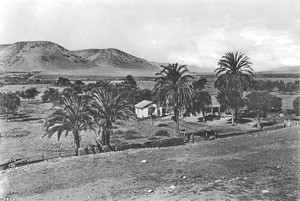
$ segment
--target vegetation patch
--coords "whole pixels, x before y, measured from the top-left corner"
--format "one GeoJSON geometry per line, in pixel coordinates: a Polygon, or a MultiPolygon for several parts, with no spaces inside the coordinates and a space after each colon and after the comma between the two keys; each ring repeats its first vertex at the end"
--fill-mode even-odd
{"type": "Polygon", "coordinates": [[[0,137],[13,138],[17,138],[24,137],[30,134],[30,132],[26,130],[24,130],[12,129],[12,130],[1,133],[0,132],[0,137]]]}
{"type": "Polygon", "coordinates": [[[155,136],[164,136],[169,137],[170,135],[167,130],[161,130],[157,131],[154,135],[155,136]]]}
{"type": "Polygon", "coordinates": [[[169,126],[165,123],[160,123],[156,126],[161,127],[166,127],[169,126]]]}
{"type": "Polygon", "coordinates": [[[143,137],[139,135],[136,131],[132,130],[128,130],[128,132],[127,130],[124,136],[123,136],[125,140],[139,139],[143,137]]]}

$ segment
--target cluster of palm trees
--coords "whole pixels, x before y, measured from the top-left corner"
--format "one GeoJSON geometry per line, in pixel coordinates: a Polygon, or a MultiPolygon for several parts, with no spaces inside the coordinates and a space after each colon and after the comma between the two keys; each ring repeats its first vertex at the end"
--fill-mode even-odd
{"type": "MultiPolygon", "coordinates": [[[[118,93],[113,85],[108,83],[100,87],[93,89],[89,95],[78,95],[64,96],[63,101],[64,108],[55,111],[47,120],[45,124],[46,128],[46,134],[49,138],[55,133],[57,133],[58,140],[64,132],[66,136],[69,132],[73,133],[76,150],[75,155],[77,155],[80,144],[80,131],[89,128],[98,128],[98,136],[103,145],[110,145],[110,136],[112,132],[112,125],[118,119],[127,120],[136,118],[134,112],[133,105],[127,101],[123,93],[118,93]]],[[[153,91],[153,99],[160,105],[165,105],[171,107],[174,113],[175,130],[178,137],[183,137],[179,131],[179,120],[180,112],[189,107],[193,104],[197,104],[194,98],[205,94],[195,91],[192,84],[193,76],[187,73],[189,72],[185,65],[178,65],[177,63],[163,66],[161,72],[156,74],[155,85],[153,91]]],[[[215,71],[218,77],[215,83],[215,87],[221,91],[227,94],[237,93],[241,94],[246,90],[251,89],[253,71],[250,66],[249,58],[239,52],[234,53],[226,53],[218,62],[219,67],[215,71]]]]}
{"type": "Polygon", "coordinates": [[[93,89],[90,94],[78,94],[72,93],[67,95],[63,95],[62,99],[63,103],[63,108],[58,109],[49,116],[45,124],[46,131],[44,136],[52,137],[56,132],[58,141],[63,133],[66,137],[70,132],[73,134],[75,147],[75,155],[78,156],[78,150],[80,147],[80,132],[89,128],[94,130],[97,129],[98,143],[110,146],[110,136],[112,132],[112,124],[118,119],[127,120],[136,118],[132,104],[128,103],[123,94],[117,94],[114,85],[107,83],[101,87],[93,89]]]}

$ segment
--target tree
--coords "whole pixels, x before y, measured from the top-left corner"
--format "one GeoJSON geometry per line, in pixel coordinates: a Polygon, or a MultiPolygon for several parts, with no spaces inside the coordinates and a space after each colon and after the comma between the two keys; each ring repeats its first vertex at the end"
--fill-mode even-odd
{"type": "Polygon", "coordinates": [[[182,137],[179,132],[179,113],[181,109],[187,108],[194,95],[194,90],[190,81],[194,78],[187,73],[189,72],[185,65],[180,66],[176,63],[177,64],[170,64],[167,66],[160,66],[164,69],[162,71],[156,74],[155,82],[155,86],[153,90],[154,98],[155,100],[159,100],[159,102],[169,105],[173,107],[174,115],[174,121],[176,125],[176,129],[177,137],[182,137]]]}
{"type": "Polygon", "coordinates": [[[205,88],[205,86],[207,83],[207,79],[203,77],[198,80],[193,82],[192,84],[195,91],[198,90],[200,91],[205,88]]]}
{"type": "Polygon", "coordinates": [[[219,67],[215,70],[216,74],[218,77],[216,81],[215,82],[215,87],[221,91],[237,91],[241,93],[250,89],[251,89],[252,83],[252,77],[250,76],[253,76],[252,69],[250,66],[251,62],[248,62],[249,58],[240,52],[233,53],[229,52],[230,53],[227,53],[220,59],[218,63],[219,67]]]}
{"type": "Polygon", "coordinates": [[[80,80],[76,80],[72,86],[72,87],[74,90],[75,91],[79,94],[83,92],[84,82],[83,82],[80,80]]]}
{"type": "Polygon", "coordinates": [[[260,128],[260,117],[264,115],[266,112],[272,108],[272,101],[274,100],[274,96],[272,96],[269,92],[265,91],[262,92],[258,91],[254,91],[252,92],[246,96],[247,102],[246,100],[246,104],[248,108],[248,110],[253,111],[256,113],[257,117],[257,128],[260,128]]]}
{"type": "Polygon", "coordinates": [[[42,96],[42,102],[48,102],[48,101],[52,102],[51,99],[53,100],[53,95],[54,97],[57,92],[59,93],[58,89],[50,88],[46,90],[42,96]]]}
{"type": "Polygon", "coordinates": [[[299,96],[293,100],[293,109],[296,115],[299,116],[300,114],[300,96],[299,96]]]}
{"type": "Polygon", "coordinates": [[[208,92],[204,91],[202,91],[196,90],[195,93],[194,97],[192,101],[191,112],[194,114],[201,112],[202,112],[204,120],[205,122],[205,116],[206,116],[205,112],[206,106],[212,103],[210,94],[208,92]]]}
{"type": "Polygon", "coordinates": [[[39,91],[37,91],[37,89],[33,87],[30,88],[24,91],[26,92],[23,92],[23,90],[20,94],[22,98],[30,100],[30,99],[34,99],[39,93],[39,91]]]}
{"type": "Polygon", "coordinates": [[[276,96],[272,96],[272,98],[271,105],[272,109],[279,111],[281,110],[282,104],[282,98],[276,96]]]}
{"type": "Polygon", "coordinates": [[[220,104],[222,109],[230,109],[232,117],[232,124],[233,126],[235,122],[234,120],[237,115],[239,109],[244,106],[244,101],[241,93],[240,93],[236,91],[222,91],[218,93],[217,97],[216,97],[220,104]]]}
{"type": "Polygon", "coordinates": [[[42,136],[48,136],[50,139],[56,132],[58,140],[59,140],[64,131],[66,137],[70,131],[73,134],[75,146],[75,156],[79,155],[78,154],[78,150],[80,147],[80,133],[82,130],[86,130],[88,126],[92,124],[93,118],[89,112],[88,99],[82,96],[77,95],[73,94],[66,96],[62,95],[63,108],[57,110],[50,115],[46,121],[45,125],[46,129],[46,133],[42,136]]]}
{"type": "Polygon", "coordinates": [[[114,123],[119,119],[123,120],[136,119],[136,117],[134,113],[134,109],[132,104],[128,103],[128,102],[125,98],[124,94],[117,92],[114,85],[107,85],[109,86],[96,88],[92,90],[92,99],[90,103],[93,114],[95,121],[100,128],[98,133],[98,137],[100,137],[100,133],[101,131],[101,144],[110,146],[110,137],[113,131],[112,130],[113,123],[114,123]]]}
{"type": "Polygon", "coordinates": [[[135,86],[137,86],[137,84],[133,77],[134,76],[128,75],[127,75],[123,83],[123,84],[127,84],[135,86]]]}
{"type": "Polygon", "coordinates": [[[150,106],[149,108],[148,106],[148,114],[150,117],[151,121],[151,125],[153,125],[153,116],[155,115],[153,115],[155,111],[155,107],[154,106],[150,106]]]}
{"type": "Polygon", "coordinates": [[[6,122],[8,122],[8,115],[11,110],[13,113],[17,110],[20,105],[20,99],[17,94],[13,93],[7,93],[9,94],[1,93],[0,94],[0,107],[6,111],[6,122]]]}
{"type": "Polygon", "coordinates": [[[70,86],[71,84],[70,80],[67,78],[59,77],[56,83],[57,86],[70,86]]]}

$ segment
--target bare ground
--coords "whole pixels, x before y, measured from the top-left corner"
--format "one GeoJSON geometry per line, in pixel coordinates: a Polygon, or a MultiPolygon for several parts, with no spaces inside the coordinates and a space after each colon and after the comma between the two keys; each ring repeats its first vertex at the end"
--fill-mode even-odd
{"type": "Polygon", "coordinates": [[[18,200],[123,200],[279,200],[299,200],[299,135],[300,127],[293,127],[257,134],[252,134],[185,145],[177,147],[131,150],[68,158],[62,158],[7,170],[0,172],[1,187],[0,192],[0,197],[18,200]],[[147,163],[142,163],[141,160],[147,160],[147,163]]]}

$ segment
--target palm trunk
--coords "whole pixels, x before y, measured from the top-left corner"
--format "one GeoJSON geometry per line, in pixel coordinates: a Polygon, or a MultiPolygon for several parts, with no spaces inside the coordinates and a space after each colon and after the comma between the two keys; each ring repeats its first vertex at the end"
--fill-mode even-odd
{"type": "Polygon", "coordinates": [[[261,115],[257,114],[257,122],[258,120],[257,124],[257,128],[260,129],[260,116],[261,115]]]}
{"type": "Polygon", "coordinates": [[[153,118],[152,114],[150,114],[151,124],[152,126],[153,124],[153,118]]]}
{"type": "Polygon", "coordinates": [[[101,130],[103,130],[102,135],[102,141],[103,145],[110,145],[110,134],[112,130],[112,123],[109,121],[108,120],[105,124],[105,127],[101,130]]]}
{"type": "Polygon", "coordinates": [[[179,126],[179,112],[177,107],[174,107],[174,120],[175,124],[176,128],[175,126],[176,131],[176,135],[179,139],[181,136],[180,137],[179,126]]]}
{"type": "Polygon", "coordinates": [[[101,131],[101,144],[103,145],[107,145],[105,144],[106,140],[106,128],[102,128],[101,131]]]}
{"type": "Polygon", "coordinates": [[[8,122],[8,109],[6,109],[6,122],[8,122]]]}
{"type": "Polygon", "coordinates": [[[75,156],[78,156],[78,150],[80,147],[80,139],[78,131],[74,131],[76,132],[73,132],[74,137],[75,149],[75,156]]]}
{"type": "Polygon", "coordinates": [[[231,109],[232,117],[232,125],[234,125],[234,124],[235,110],[233,109],[231,109]]]}
{"type": "Polygon", "coordinates": [[[203,120],[205,123],[205,117],[206,113],[205,115],[205,110],[202,110],[203,120]]]}

